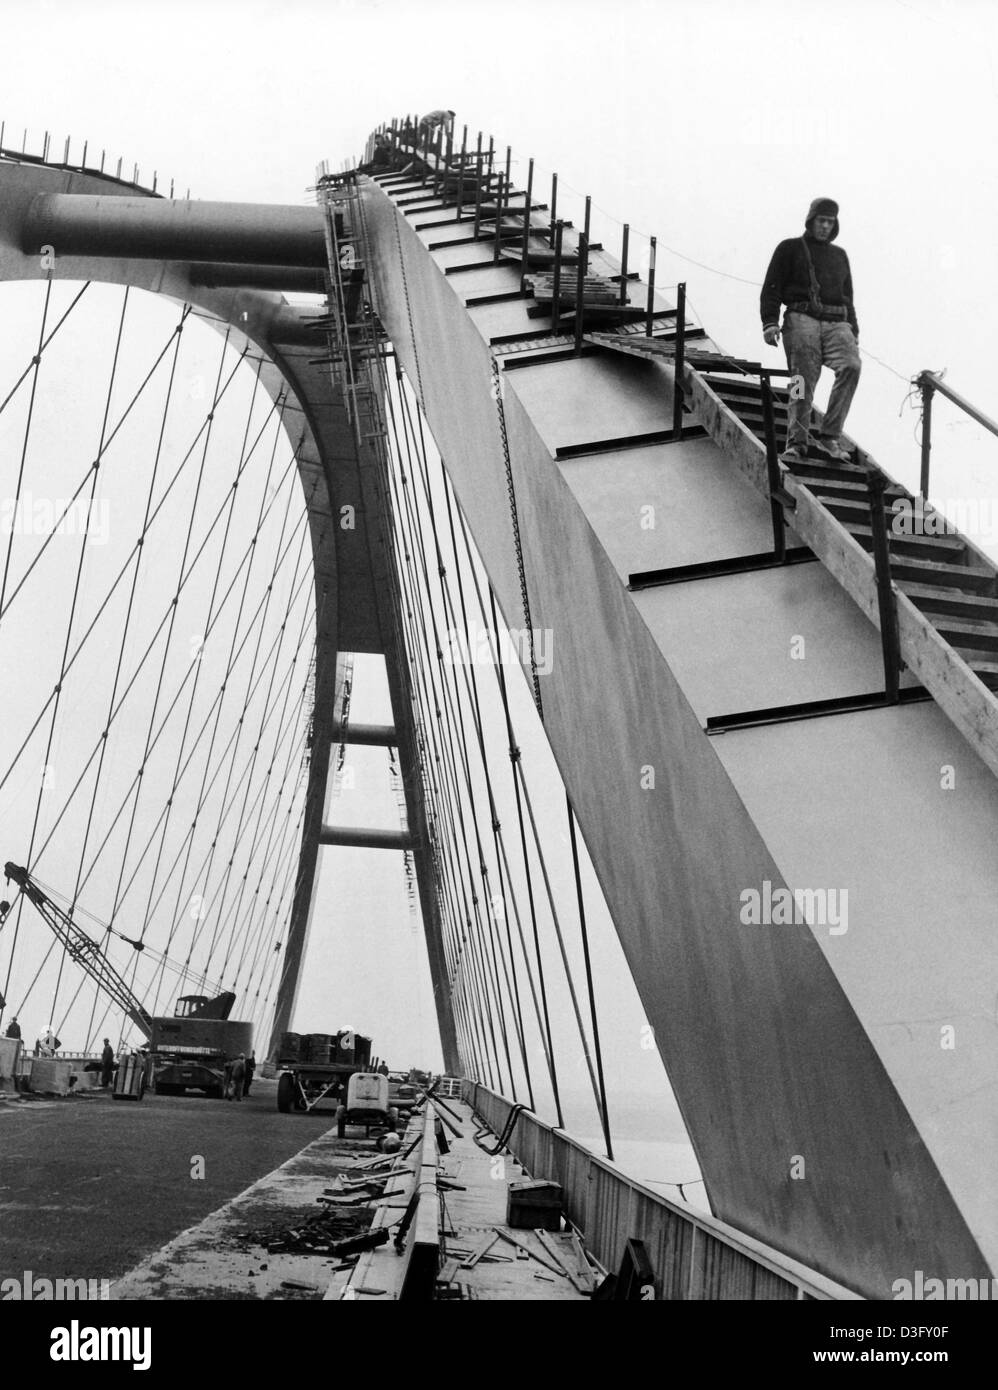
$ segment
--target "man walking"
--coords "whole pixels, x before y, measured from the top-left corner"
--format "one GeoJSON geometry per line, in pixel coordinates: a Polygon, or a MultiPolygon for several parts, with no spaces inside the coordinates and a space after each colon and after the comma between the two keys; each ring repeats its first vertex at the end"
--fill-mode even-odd
{"type": "Polygon", "coordinates": [[[230,1079],[231,1092],[229,1098],[241,1103],[245,1073],[245,1054],[241,1053],[232,1064],[230,1079]]]}
{"type": "Polygon", "coordinates": [[[784,461],[804,459],[808,443],[834,459],[849,459],[849,453],[841,441],[841,432],[859,380],[861,366],[858,348],[858,327],[849,262],[845,251],[831,244],[839,234],[838,204],[830,198],[814,199],[806,215],[804,236],[783,240],[776,248],[766,274],[760,301],[764,340],[774,347],[780,338],[779,313],[781,303],[787,306],[782,329],[789,370],[800,380],[791,386],[787,443],[784,461]],[[835,378],[821,432],[813,437],[810,431],[813,396],[823,365],[833,370],[835,378]]]}

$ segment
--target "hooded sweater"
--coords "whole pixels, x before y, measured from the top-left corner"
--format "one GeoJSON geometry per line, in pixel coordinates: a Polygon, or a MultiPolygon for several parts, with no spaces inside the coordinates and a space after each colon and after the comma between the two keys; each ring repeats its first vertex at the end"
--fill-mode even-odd
{"type": "MultiPolygon", "coordinates": [[[[811,300],[811,291],[807,260],[801,236],[782,241],[775,250],[765,277],[760,300],[763,328],[778,326],[780,305],[811,300]]],[[[811,233],[812,217],[806,224],[805,237],[819,287],[821,303],[832,306],[846,306],[847,320],[858,337],[858,323],[853,301],[853,288],[848,257],[844,250],[831,244],[838,235],[839,226],[837,217],[827,243],[816,240],[811,233]]]]}

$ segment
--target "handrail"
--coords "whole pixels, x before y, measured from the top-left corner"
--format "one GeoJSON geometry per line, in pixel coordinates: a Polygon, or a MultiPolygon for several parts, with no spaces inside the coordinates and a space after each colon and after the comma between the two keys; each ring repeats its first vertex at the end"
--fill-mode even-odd
{"type": "Polygon", "coordinates": [[[912,384],[920,389],[922,394],[922,428],[920,493],[924,500],[928,498],[931,442],[931,410],[933,393],[938,391],[974,420],[994,435],[998,436],[998,424],[974,406],[964,397],[944,383],[939,373],[923,370],[913,380],[912,384]]]}
{"type": "MultiPolygon", "coordinates": [[[[566,1212],[585,1237],[587,1247],[607,1269],[617,1269],[628,1235],[638,1235],[645,1243],[655,1270],[655,1298],[673,1300],[726,1298],[853,1301],[865,1297],[706,1212],[674,1202],[590,1151],[585,1145],[526,1110],[520,1110],[507,1147],[531,1176],[554,1180],[562,1186],[566,1212]]],[[[482,1084],[466,1079],[463,1084],[463,1099],[494,1132],[501,1133],[514,1104],[482,1084]]]]}

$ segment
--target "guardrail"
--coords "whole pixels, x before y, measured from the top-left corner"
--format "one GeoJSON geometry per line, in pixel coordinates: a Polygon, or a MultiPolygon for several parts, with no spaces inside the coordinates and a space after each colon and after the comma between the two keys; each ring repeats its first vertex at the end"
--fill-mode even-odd
{"type": "MultiPolygon", "coordinates": [[[[608,1271],[619,1270],[628,1239],[642,1240],[653,1270],[655,1300],[861,1300],[861,1296],[707,1214],[679,1206],[623,1174],[579,1143],[525,1111],[519,1112],[507,1147],[532,1176],[560,1183],[567,1216],[584,1234],[587,1247],[608,1271]]],[[[463,1098],[494,1133],[502,1134],[514,1104],[477,1083],[464,1081],[463,1098]]]]}
{"type": "Polygon", "coordinates": [[[943,382],[941,374],[924,369],[913,380],[912,384],[922,392],[922,422],[920,492],[923,499],[928,499],[931,446],[932,402],[934,393],[938,392],[958,407],[974,421],[998,437],[998,424],[961,395],[943,382]]]}

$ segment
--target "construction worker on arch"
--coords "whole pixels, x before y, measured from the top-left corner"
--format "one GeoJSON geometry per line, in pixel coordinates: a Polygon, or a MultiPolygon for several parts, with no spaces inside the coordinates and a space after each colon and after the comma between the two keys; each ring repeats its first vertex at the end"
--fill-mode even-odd
{"type": "Polygon", "coordinates": [[[779,311],[781,304],[786,306],[782,330],[789,369],[799,380],[791,383],[785,461],[792,462],[806,457],[809,446],[838,460],[851,457],[840,436],[858,383],[861,367],[858,346],[858,326],[849,261],[844,249],[831,245],[839,234],[838,205],[833,199],[819,198],[812,202],[806,217],[804,235],[781,241],[773,254],[764,281],[760,302],[764,342],[774,347],[780,339],[779,311]],[[811,434],[811,411],[814,392],[824,365],[836,374],[821,430],[816,436],[811,434]]]}
{"type": "Polygon", "coordinates": [[[438,128],[442,126],[444,137],[452,136],[455,114],[454,110],[436,109],[422,116],[418,122],[417,133],[420,142],[428,132],[431,140],[435,138],[438,128]]]}

